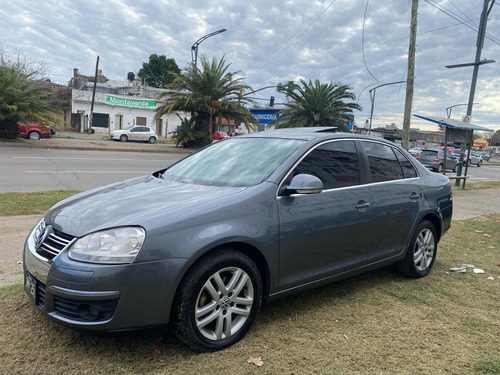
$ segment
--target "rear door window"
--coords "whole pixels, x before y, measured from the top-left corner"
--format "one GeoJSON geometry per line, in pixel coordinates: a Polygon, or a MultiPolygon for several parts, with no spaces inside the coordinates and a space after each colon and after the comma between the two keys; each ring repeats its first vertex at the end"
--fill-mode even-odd
{"type": "Polygon", "coordinates": [[[410,161],[402,154],[402,152],[396,149],[393,149],[394,153],[395,153],[400,164],[403,170],[404,176],[404,178],[412,178],[417,177],[417,173],[414,167],[410,161]]]}
{"type": "Polygon", "coordinates": [[[369,164],[369,174],[372,182],[381,182],[395,180],[404,178],[403,170],[396,156],[393,151],[392,147],[380,143],[364,141],[361,143],[364,148],[369,164]]]}

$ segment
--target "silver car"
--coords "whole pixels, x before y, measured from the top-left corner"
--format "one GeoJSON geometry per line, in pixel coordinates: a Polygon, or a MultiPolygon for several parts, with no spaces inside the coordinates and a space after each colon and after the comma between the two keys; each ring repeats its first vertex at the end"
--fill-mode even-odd
{"type": "Polygon", "coordinates": [[[156,131],[150,127],[144,126],[130,126],[123,129],[113,131],[110,135],[111,138],[115,140],[125,142],[130,140],[133,141],[139,141],[148,142],[153,144],[157,141],[158,137],[156,131]]]}
{"type": "MultiPolygon", "coordinates": [[[[466,149],[465,151],[464,156],[464,163],[465,165],[465,160],[468,160],[468,164],[469,166],[474,165],[481,168],[483,160],[481,156],[472,151],[470,156],[471,157],[467,158],[468,153],[466,149]]],[[[461,151],[460,149],[457,149],[453,150],[452,155],[458,159],[459,159],[461,151]]]]}

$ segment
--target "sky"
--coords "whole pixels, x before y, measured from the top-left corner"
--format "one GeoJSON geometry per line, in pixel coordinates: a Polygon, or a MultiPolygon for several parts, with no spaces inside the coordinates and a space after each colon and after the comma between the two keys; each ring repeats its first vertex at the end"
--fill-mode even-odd
{"type": "MultiPolygon", "coordinates": [[[[406,79],[411,0],[252,0],[248,1],[166,0],[43,0],[2,0],[0,10],[0,43],[8,53],[21,49],[28,58],[44,63],[52,81],[66,85],[77,67],[83,75],[94,75],[96,56],[100,56],[100,69],[108,79],[125,80],[129,71],[137,72],[153,52],[174,59],[182,69],[191,64],[191,45],[204,35],[223,28],[227,31],[207,39],[199,45],[199,56],[219,59],[223,57],[231,64],[230,71],[239,72],[254,90],[291,81],[319,79],[323,84],[331,81],[349,85],[363,109],[355,112],[356,125],[363,126],[370,115],[369,89],[377,85],[406,79]]],[[[484,0],[419,0],[414,97],[412,113],[427,116],[445,117],[447,107],[468,102],[473,67],[446,69],[445,65],[473,62],[475,58],[477,29],[484,0]]],[[[488,64],[480,66],[471,123],[500,130],[500,5],[495,3],[489,17],[482,58],[496,60],[497,64],[488,64]]],[[[402,128],[406,85],[396,84],[377,89],[372,127],[394,124],[402,128]]],[[[265,89],[254,95],[263,99],[260,104],[265,105],[272,94],[278,103],[284,100],[274,89],[265,89]]],[[[436,126],[412,116],[411,127],[426,130],[437,130],[436,126]]],[[[459,106],[452,109],[452,118],[461,120],[466,112],[466,106],[459,106]]]]}

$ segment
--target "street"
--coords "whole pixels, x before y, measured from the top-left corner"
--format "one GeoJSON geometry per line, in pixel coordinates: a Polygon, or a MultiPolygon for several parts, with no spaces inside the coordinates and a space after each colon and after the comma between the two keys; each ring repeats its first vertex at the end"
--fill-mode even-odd
{"type": "Polygon", "coordinates": [[[2,162],[0,166],[0,192],[20,192],[54,190],[85,190],[134,177],[144,175],[166,167],[186,156],[186,154],[166,153],[161,153],[90,151],[37,149],[6,147],[0,147],[0,158],[2,162]]]}
{"type": "MultiPolygon", "coordinates": [[[[0,166],[0,192],[12,192],[58,190],[85,190],[134,177],[144,175],[166,167],[186,156],[186,153],[146,152],[128,152],[67,150],[59,149],[0,147],[0,157],[3,162],[0,166]]],[[[491,164],[480,167],[472,166],[468,170],[469,182],[490,181],[500,181],[500,164],[491,164]]],[[[448,176],[455,175],[450,172],[448,176]]]]}

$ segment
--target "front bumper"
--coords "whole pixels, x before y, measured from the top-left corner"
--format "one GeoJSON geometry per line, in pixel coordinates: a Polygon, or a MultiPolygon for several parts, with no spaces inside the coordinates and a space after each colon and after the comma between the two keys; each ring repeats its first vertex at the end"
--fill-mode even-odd
{"type": "Polygon", "coordinates": [[[104,265],[79,262],[69,259],[65,249],[52,260],[45,260],[37,254],[30,234],[25,244],[23,257],[24,262],[25,291],[31,298],[33,303],[44,313],[56,321],[76,329],[94,331],[121,331],[168,324],[172,302],[182,275],[189,265],[189,261],[185,259],[175,259],[138,263],[114,265],[104,265]]]}

